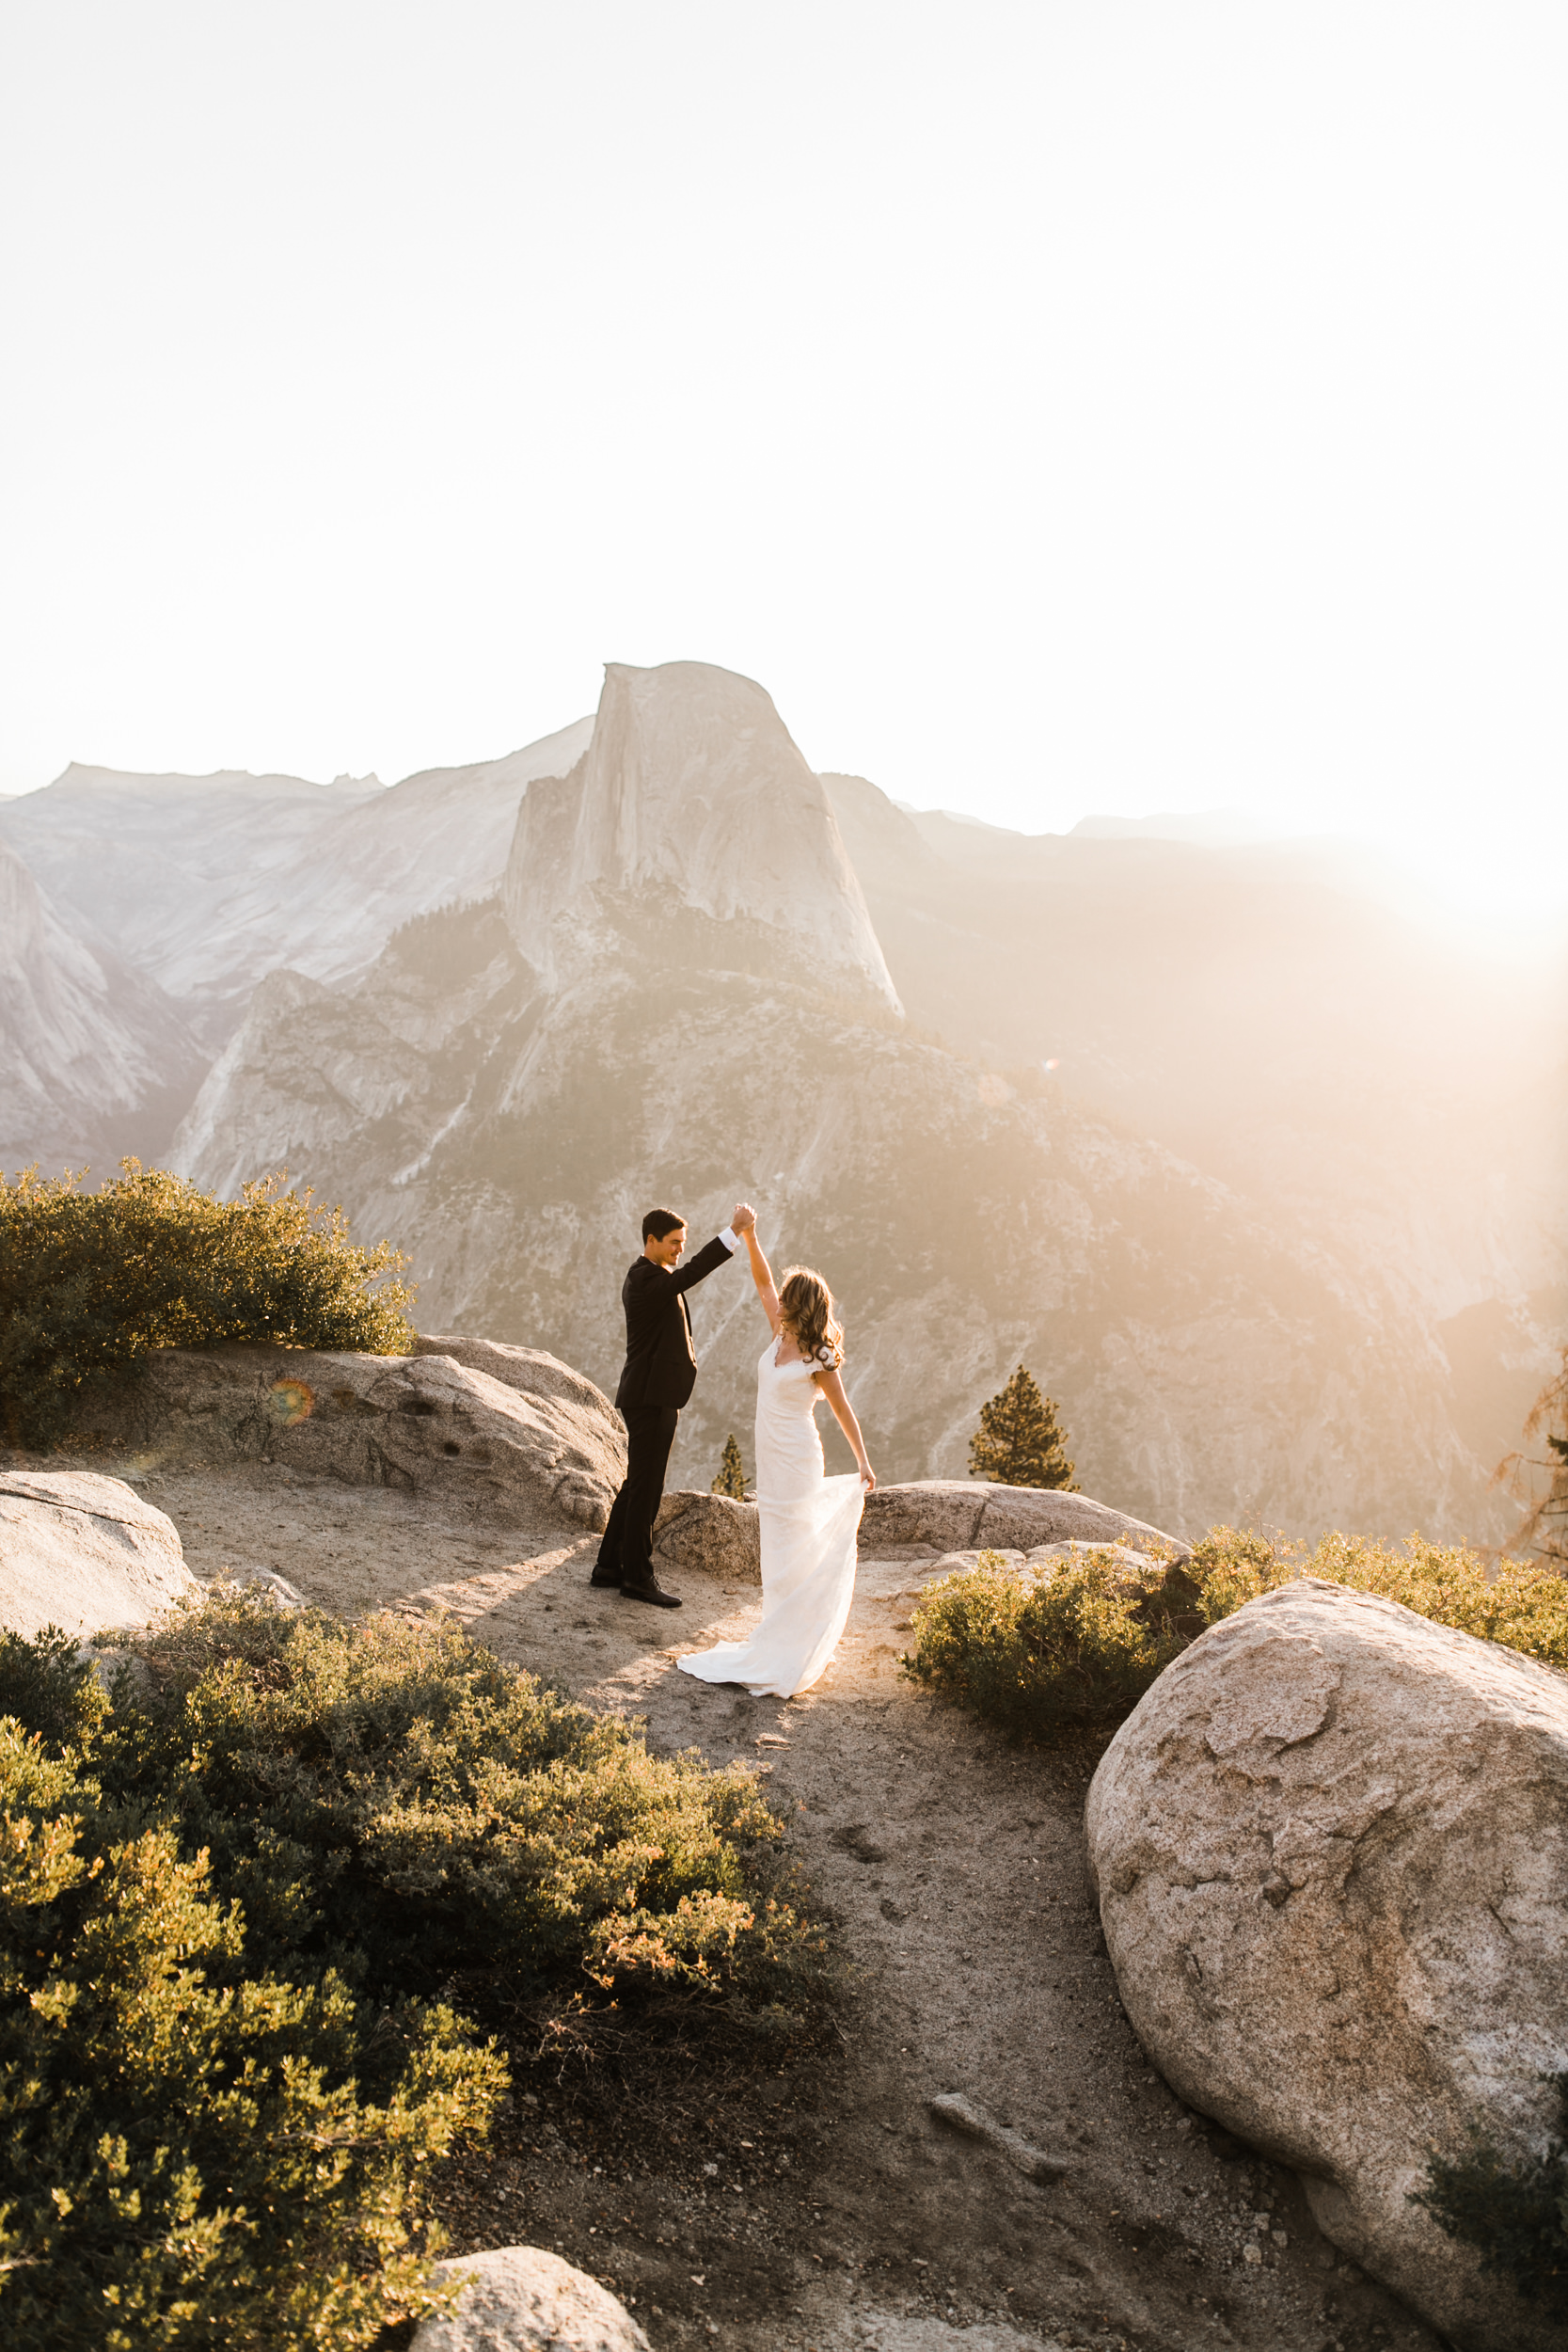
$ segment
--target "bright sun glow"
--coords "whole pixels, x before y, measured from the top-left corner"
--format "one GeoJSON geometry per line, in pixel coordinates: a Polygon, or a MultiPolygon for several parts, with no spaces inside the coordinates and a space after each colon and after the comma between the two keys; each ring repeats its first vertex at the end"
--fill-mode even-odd
{"type": "Polygon", "coordinates": [[[150,2],[130,10],[67,6],[11,13],[0,99],[8,263],[7,717],[0,789],[35,788],[73,757],[128,768],[381,773],[495,755],[593,709],[602,661],[716,660],[764,681],[815,765],[864,771],[901,798],[1038,832],[1097,813],[1230,808],[1272,831],[1353,834],[1413,858],[1418,886],[1536,939],[1560,911],[1568,856],[1563,723],[1565,319],[1562,275],[1568,20],[1554,6],[1124,1],[791,8],[359,4],[234,9],[150,2]]]}

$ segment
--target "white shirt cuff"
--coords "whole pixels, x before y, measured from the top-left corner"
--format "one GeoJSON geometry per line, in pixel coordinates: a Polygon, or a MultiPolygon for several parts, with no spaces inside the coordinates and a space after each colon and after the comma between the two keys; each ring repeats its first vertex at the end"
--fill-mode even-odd
{"type": "Polygon", "coordinates": [[[730,1227],[725,1227],[718,1237],[724,1245],[731,1254],[735,1254],[741,1246],[739,1238],[730,1227]]]}

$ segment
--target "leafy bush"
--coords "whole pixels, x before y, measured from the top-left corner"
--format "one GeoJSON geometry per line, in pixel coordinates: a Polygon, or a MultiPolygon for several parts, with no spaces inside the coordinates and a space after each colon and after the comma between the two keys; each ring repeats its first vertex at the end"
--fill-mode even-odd
{"type": "Polygon", "coordinates": [[[484,2125],[506,2077],[498,2057],[475,2047],[449,2008],[407,2003],[371,2021],[330,1970],[307,1988],[255,1969],[239,1907],[214,1895],[205,1856],[182,1857],[178,1830],[110,1801],[87,1760],[107,1712],[95,1679],[75,1676],[69,1640],[52,1633],[30,1672],[8,1645],[5,1678],[28,1684],[56,1730],[75,1699],[87,1756],[0,1716],[0,2331],[15,2352],[141,2352],[141,2348],[366,2346],[388,2318],[435,2308],[442,2299],[420,2283],[429,2262],[411,2248],[407,2209],[419,2169],[484,2125]],[[367,2100],[359,2087],[370,2027],[380,2035],[384,2096],[367,2100]]]}
{"type": "Polygon", "coordinates": [[[1328,1534],[1313,1548],[1272,1541],[1257,1534],[1217,1527],[1202,1539],[1187,1563],[1132,1573],[1108,1551],[1083,1553],[1054,1571],[1012,1570],[994,1552],[930,1587],[914,1613],[915,1645],[904,1665],[913,1678],[1018,1736],[1049,1739],[1073,1727],[1109,1729],[1128,1714],[1164,1666],[1196,1635],[1264,1592],[1304,1576],[1315,1576],[1395,1600],[1418,1614],[1560,1666],[1568,1666],[1568,1581],[1548,1569],[1504,1562],[1493,1579],[1474,1554],[1411,1536],[1402,1551],[1368,1539],[1328,1534]]]}
{"type": "Polygon", "coordinates": [[[1479,1557],[1461,1547],[1441,1547],[1413,1534],[1401,1550],[1370,1539],[1329,1534],[1309,1549],[1221,1527],[1212,1530],[1196,1548],[1187,1570],[1198,1590],[1197,1605],[1206,1625],[1217,1622],[1262,1592],[1302,1576],[1315,1576],[1394,1600],[1418,1614],[1559,1666],[1568,1667],[1568,1581],[1549,1568],[1504,1560],[1491,1578],[1479,1557]]]}
{"type": "Polygon", "coordinates": [[[309,1977],[329,1966],[382,1998],[430,1992],[461,1971],[503,1966],[522,1988],[589,1979],[622,1991],[673,1981],[768,2001],[813,1975],[820,1946],[784,1907],[752,1904],[742,1849],[778,1841],[779,1828],[743,1770],[712,1771],[695,1753],[660,1759],[623,1719],[597,1716],[472,1645],[454,1625],[430,1627],[386,1614],[353,1628],[319,1611],[289,1615],[260,1596],[221,1585],[135,1645],[151,1671],[154,1694],[124,1716],[102,1766],[127,1801],[155,1788],[179,1814],[185,1847],[209,1851],[214,1886],[244,1903],[254,1952],[309,1977]]]}
{"type": "MultiPolygon", "coordinates": [[[[1550,2320],[1568,2323],[1568,2137],[1554,2136],[1544,2153],[1510,2166],[1479,2133],[1464,2157],[1432,2157],[1425,2185],[1410,2201],[1425,2209],[1449,2236],[1479,2250],[1482,2271],[1508,2281],[1527,2302],[1541,2305],[1550,2320]]],[[[1568,2133],[1568,2073],[1553,2076],[1560,2096],[1561,2127],[1568,2133]]]]}
{"type": "Polygon", "coordinates": [[[1017,1573],[995,1551],[981,1552],[974,1567],[958,1572],[930,1586],[914,1613],[915,1645],[904,1665],[911,1677],[1017,1736],[1049,1738],[1066,1731],[1108,1725],[1124,1718],[1183,1643],[1170,1605],[1189,1596],[1165,1593],[1166,1574],[1133,1583],[1110,1551],[1097,1550],[1074,1556],[1051,1573],[1017,1573]]]}
{"type": "Polygon", "coordinates": [[[28,2349],[362,2346],[387,2318],[431,2304],[411,2228],[420,2172],[483,2123],[506,2080],[503,2062],[462,2015],[503,1977],[521,1994],[547,1988],[632,2012],[668,1989],[771,2025],[797,2021],[827,1996],[823,1939],[758,1885],[780,1831],[744,1773],[650,1756],[633,1725],[595,1717],[472,1645],[456,1629],[381,1618],[356,1629],[222,1587],[129,1644],[143,1668],[118,1677],[112,1708],[62,1635],[0,1645],[0,2336],[28,2349]]]}
{"type": "Polygon", "coordinates": [[[71,1173],[55,1181],[27,1169],[10,1183],[0,1173],[0,1389],[10,1443],[48,1444],[62,1432],[84,1383],[128,1371],[150,1349],[243,1340],[385,1354],[406,1350],[414,1336],[404,1315],[414,1294],[394,1276],[404,1261],[386,1242],[365,1250],[351,1243],[341,1211],[318,1206],[311,1193],[286,1191],[283,1173],[245,1186],[238,1201],[221,1202],[181,1178],[126,1160],[120,1177],[89,1195],[71,1173]]]}
{"type": "Polygon", "coordinates": [[[41,1741],[49,1754],[57,1756],[67,1746],[83,1744],[96,1730],[109,1712],[109,1702],[90,1661],[81,1657],[78,1640],[55,1628],[49,1628],[31,1642],[11,1631],[0,1632],[0,1716],[15,1716],[41,1741]]]}

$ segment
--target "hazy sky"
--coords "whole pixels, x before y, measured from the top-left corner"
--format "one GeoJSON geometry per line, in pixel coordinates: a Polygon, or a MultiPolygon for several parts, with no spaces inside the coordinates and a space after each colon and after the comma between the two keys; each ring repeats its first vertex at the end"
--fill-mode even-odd
{"type": "Polygon", "coordinates": [[[5,230],[3,790],[39,786],[72,757],[139,769],[405,771],[499,754],[593,707],[603,660],[712,660],[761,678],[815,765],[861,770],[897,795],[1039,831],[1093,812],[1232,806],[1290,827],[1403,831],[1485,907],[1539,895],[1568,865],[1565,691],[1568,10],[1549,5],[1176,0],[751,5],[233,0],[15,0],[0,8],[0,149],[5,230]]]}

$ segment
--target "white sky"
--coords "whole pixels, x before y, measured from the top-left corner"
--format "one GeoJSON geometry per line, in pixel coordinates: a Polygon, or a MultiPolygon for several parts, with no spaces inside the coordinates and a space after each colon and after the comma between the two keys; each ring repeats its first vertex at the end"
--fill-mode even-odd
{"type": "Polygon", "coordinates": [[[0,216],[5,222],[1,790],[36,787],[73,757],[136,769],[406,771],[499,754],[593,708],[603,660],[709,659],[760,678],[815,765],[863,771],[896,795],[1041,831],[1095,812],[1234,806],[1281,827],[1405,834],[1479,908],[1545,906],[1568,863],[1565,691],[1568,10],[1500,0],[1021,0],[627,4],[627,0],[8,0],[0,9],[0,216]]]}

